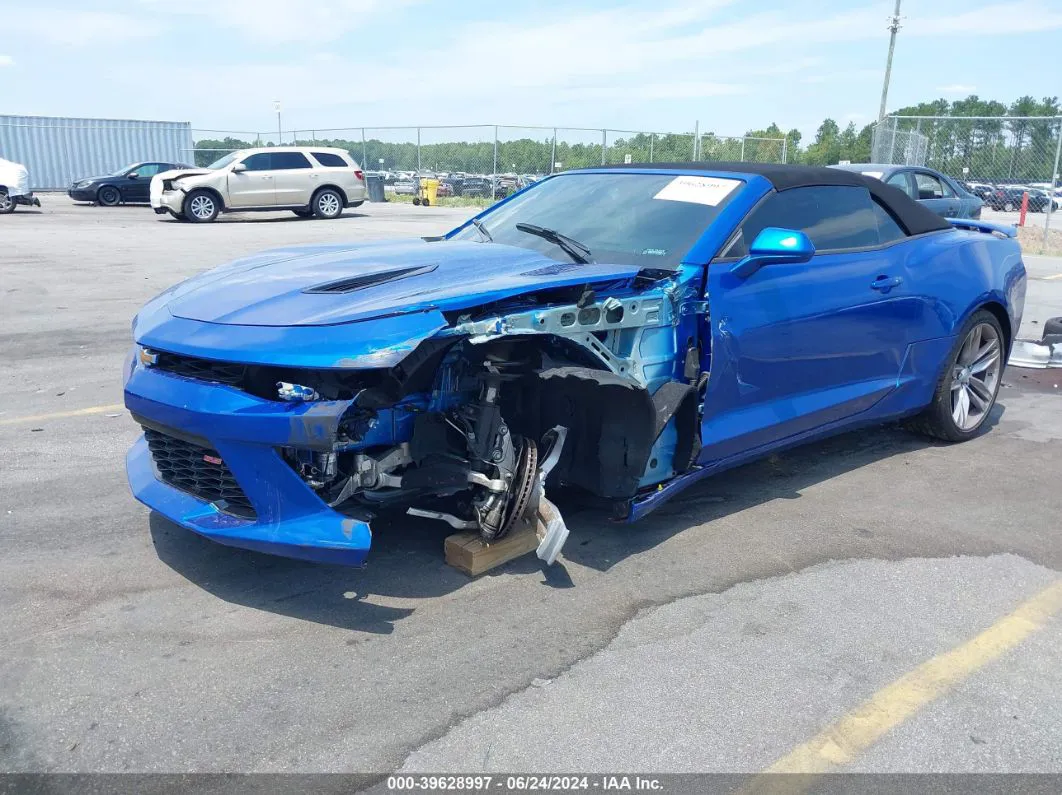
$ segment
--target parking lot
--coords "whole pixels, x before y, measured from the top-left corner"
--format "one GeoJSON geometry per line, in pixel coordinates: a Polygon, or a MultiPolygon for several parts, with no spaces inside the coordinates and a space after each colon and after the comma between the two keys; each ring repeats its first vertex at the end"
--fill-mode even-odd
{"type": "MultiPolygon", "coordinates": [[[[217,546],[171,524],[134,502],[125,483],[124,453],[140,431],[121,406],[121,365],[130,345],[130,319],[146,299],[192,274],[241,255],[281,245],[441,233],[469,216],[470,209],[367,204],[332,222],[299,220],[290,213],[228,215],[208,226],[158,219],[148,208],[75,206],[63,196],[44,194],[43,208],[0,218],[0,541],[0,770],[19,771],[540,771],[715,771],[1062,772],[1062,534],[1062,397],[1062,371],[1007,371],[990,431],[963,446],[936,444],[892,426],[840,436],[722,474],[684,493],[639,524],[621,525],[578,507],[565,513],[572,533],[559,564],[545,570],[529,555],[473,580],[443,563],[444,524],[415,520],[377,526],[370,560],[363,570],[314,565],[217,546]]],[[[1023,336],[1038,336],[1043,319],[1062,314],[1062,259],[1029,258],[1029,296],[1023,336]]]]}

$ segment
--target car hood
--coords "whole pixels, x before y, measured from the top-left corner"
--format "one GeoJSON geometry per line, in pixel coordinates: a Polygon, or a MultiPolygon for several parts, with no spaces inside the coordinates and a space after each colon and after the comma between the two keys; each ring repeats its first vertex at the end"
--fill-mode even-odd
{"type": "Polygon", "coordinates": [[[153,178],[162,180],[171,179],[177,179],[185,177],[215,173],[213,170],[204,168],[185,168],[183,169],[173,169],[156,174],[153,178]]]}
{"type": "Polygon", "coordinates": [[[635,266],[562,262],[524,248],[466,241],[426,241],[419,238],[348,246],[336,245],[279,249],[240,260],[192,278],[158,297],[175,317],[220,324],[263,326],[310,326],[329,325],[433,309],[458,310],[546,288],[634,279],[639,269],[635,266]]]}
{"type": "Polygon", "coordinates": [[[24,165],[11,161],[0,158],[0,183],[5,184],[12,192],[17,190],[21,193],[28,190],[28,170],[24,165]]]}

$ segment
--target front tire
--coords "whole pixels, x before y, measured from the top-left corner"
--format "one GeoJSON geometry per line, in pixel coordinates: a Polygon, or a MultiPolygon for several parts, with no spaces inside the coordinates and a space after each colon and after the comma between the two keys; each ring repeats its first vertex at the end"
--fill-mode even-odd
{"type": "Polygon", "coordinates": [[[195,223],[205,223],[214,221],[220,210],[217,198],[210,192],[206,190],[194,190],[186,196],[183,206],[183,214],[186,219],[195,223]]]}
{"type": "Polygon", "coordinates": [[[329,188],[323,188],[314,197],[312,201],[313,214],[318,218],[325,219],[333,219],[337,218],[341,215],[344,204],[344,199],[336,190],[329,188]]]}
{"type": "Polygon", "coordinates": [[[16,205],[15,202],[6,189],[0,188],[0,215],[14,213],[16,205]]]}
{"type": "Polygon", "coordinates": [[[965,441],[976,436],[990,414],[997,397],[1002,378],[1005,339],[998,320],[991,312],[980,310],[968,319],[959,335],[958,342],[949,355],[946,366],[938,382],[932,403],[925,411],[911,422],[912,429],[929,436],[951,442],[965,441]]]}
{"type": "Polygon", "coordinates": [[[121,195],[118,189],[112,186],[102,186],[97,193],[97,204],[110,207],[116,206],[121,203],[121,195]]]}

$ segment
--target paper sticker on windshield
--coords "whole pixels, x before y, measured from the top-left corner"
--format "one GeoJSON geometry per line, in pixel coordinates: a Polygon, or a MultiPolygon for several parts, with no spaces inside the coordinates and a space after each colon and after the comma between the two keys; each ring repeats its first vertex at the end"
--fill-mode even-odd
{"type": "Polygon", "coordinates": [[[712,206],[717,205],[742,183],[738,180],[712,177],[688,176],[676,177],[655,195],[653,199],[702,204],[712,206]]]}

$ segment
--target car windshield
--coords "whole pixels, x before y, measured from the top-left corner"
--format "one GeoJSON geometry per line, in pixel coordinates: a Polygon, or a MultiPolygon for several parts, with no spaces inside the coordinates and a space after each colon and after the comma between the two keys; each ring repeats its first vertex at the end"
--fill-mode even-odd
{"type": "Polygon", "coordinates": [[[234,152],[221,157],[210,164],[205,168],[212,170],[220,169],[228,165],[234,161],[240,153],[234,152]]]}
{"type": "Polygon", "coordinates": [[[142,164],[138,163],[133,163],[115,171],[107,176],[123,176],[131,171],[136,167],[142,164]]]}
{"type": "Polygon", "coordinates": [[[491,241],[532,249],[564,262],[570,260],[563,247],[547,236],[527,233],[526,226],[536,226],[573,239],[590,251],[591,261],[655,268],[675,268],[743,183],[737,179],[670,174],[608,173],[569,173],[546,179],[480,217],[482,230],[471,224],[454,235],[454,239],[491,241]]]}

